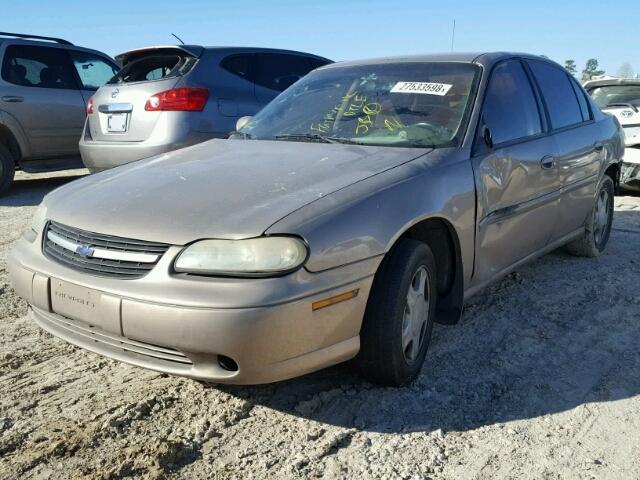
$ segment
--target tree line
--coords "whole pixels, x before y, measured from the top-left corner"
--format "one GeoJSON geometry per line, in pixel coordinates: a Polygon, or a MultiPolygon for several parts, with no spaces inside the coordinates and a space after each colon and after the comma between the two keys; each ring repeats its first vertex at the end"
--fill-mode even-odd
{"type": "MultiPolygon", "coordinates": [[[[598,59],[592,58],[587,60],[585,67],[581,73],[581,80],[584,82],[591,80],[595,77],[601,76],[605,74],[605,71],[600,69],[598,59]]],[[[632,78],[636,77],[633,67],[626,61],[618,70],[617,77],[624,78],[632,78]]],[[[565,69],[575,76],[577,76],[577,67],[575,61],[571,59],[565,60],[565,69]]]]}

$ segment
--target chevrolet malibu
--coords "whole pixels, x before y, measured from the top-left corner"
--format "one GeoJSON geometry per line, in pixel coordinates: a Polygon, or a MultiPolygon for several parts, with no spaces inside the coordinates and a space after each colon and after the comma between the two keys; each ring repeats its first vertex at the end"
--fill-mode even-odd
{"type": "Polygon", "coordinates": [[[48,194],[35,214],[32,225],[14,247],[8,262],[14,289],[30,303],[29,314],[42,328],[73,344],[128,363],[168,373],[221,383],[263,383],[289,378],[352,359],[366,378],[387,385],[405,385],[417,377],[425,358],[434,322],[453,324],[461,318],[464,299],[527,261],[563,245],[577,256],[600,256],[608,242],[623,149],[623,135],[616,119],[603,113],[568,72],[545,58],[521,54],[489,53],[405,57],[335,64],[320,68],[292,85],[227,140],[214,140],[84,178],[48,194]]]}

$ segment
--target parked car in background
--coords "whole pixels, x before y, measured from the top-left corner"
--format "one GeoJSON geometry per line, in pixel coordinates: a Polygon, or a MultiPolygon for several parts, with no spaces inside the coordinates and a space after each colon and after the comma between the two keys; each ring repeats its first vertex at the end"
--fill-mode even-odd
{"type": "Polygon", "coordinates": [[[389,385],[405,385],[415,379],[423,365],[434,322],[457,323],[465,298],[531,259],[564,245],[575,255],[598,257],[607,246],[613,215],[613,197],[624,147],[620,124],[600,110],[565,69],[545,58],[520,54],[490,53],[433,55],[348,62],[320,67],[285,91],[228,140],[214,140],[75,181],[47,195],[35,215],[33,224],[16,244],[7,261],[14,289],[30,303],[30,316],[46,330],[76,345],[135,365],[220,383],[263,383],[293,377],[356,357],[361,372],[370,380],[389,385]]]}
{"type": "Polygon", "coordinates": [[[66,40],[41,36],[0,32],[0,194],[8,189],[13,181],[15,169],[21,169],[28,172],[39,172],[81,167],[82,163],[78,149],[78,141],[81,135],[85,119],[86,102],[100,86],[112,77],[119,68],[112,58],[98,51],[76,46],[66,40]]]}
{"type": "Polygon", "coordinates": [[[284,90],[312,70],[332,61],[315,55],[285,50],[182,45],[178,46],[151,47],[127,52],[116,57],[123,69],[94,94],[88,105],[86,126],[80,144],[80,149],[85,166],[94,172],[180,148],[214,138],[225,138],[235,127],[236,122],[240,117],[254,114],[284,90]]]}
{"type": "Polygon", "coordinates": [[[623,127],[625,134],[625,151],[620,186],[625,189],[640,192],[640,79],[604,79],[587,82],[584,86],[599,107],[604,111],[615,116],[623,127]]]}

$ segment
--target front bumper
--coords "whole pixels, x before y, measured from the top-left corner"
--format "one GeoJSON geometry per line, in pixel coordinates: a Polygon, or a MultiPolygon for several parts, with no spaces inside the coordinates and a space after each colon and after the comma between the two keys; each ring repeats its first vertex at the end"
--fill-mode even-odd
{"type": "Polygon", "coordinates": [[[8,265],[13,288],[30,303],[30,315],[42,328],[71,343],[117,360],[163,372],[219,383],[247,384],[266,383],[293,377],[339,363],[355,356],[359,349],[359,332],[373,276],[380,260],[376,258],[317,274],[302,270],[279,278],[257,279],[208,278],[171,274],[171,265],[180,248],[171,247],[151,272],[141,279],[127,280],[98,277],[76,271],[47,259],[41,252],[41,239],[39,234],[33,243],[22,237],[9,255],[8,265]],[[98,293],[93,298],[95,306],[88,322],[60,315],[52,307],[52,286],[60,280],[98,293]],[[316,311],[312,311],[312,303],[354,289],[360,290],[355,298],[316,311]],[[225,368],[224,358],[231,359],[238,365],[236,371],[225,368]]]}

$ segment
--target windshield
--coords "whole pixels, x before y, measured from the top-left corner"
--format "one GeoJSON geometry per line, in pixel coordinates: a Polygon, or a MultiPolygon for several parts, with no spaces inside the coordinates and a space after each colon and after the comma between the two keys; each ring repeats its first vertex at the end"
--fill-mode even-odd
{"type": "Polygon", "coordinates": [[[618,104],[628,104],[636,106],[640,106],[640,85],[613,85],[611,86],[607,86],[597,87],[591,90],[589,93],[600,108],[605,108],[608,106],[618,104]]]}
{"type": "Polygon", "coordinates": [[[333,67],[312,72],[279,95],[239,131],[245,138],[305,141],[341,141],[347,143],[409,147],[433,147],[457,146],[464,132],[480,69],[473,64],[440,62],[420,63],[416,62],[357,66],[333,67]]]}

